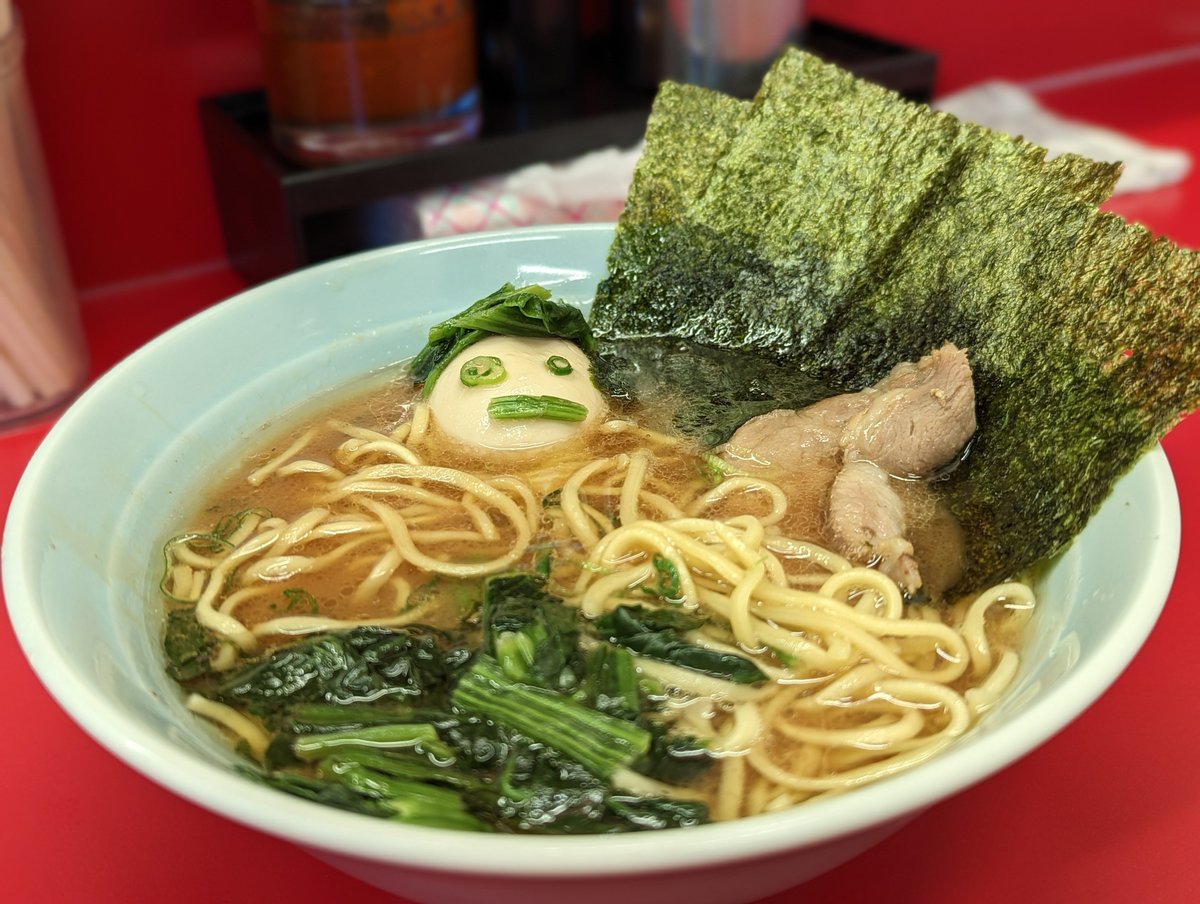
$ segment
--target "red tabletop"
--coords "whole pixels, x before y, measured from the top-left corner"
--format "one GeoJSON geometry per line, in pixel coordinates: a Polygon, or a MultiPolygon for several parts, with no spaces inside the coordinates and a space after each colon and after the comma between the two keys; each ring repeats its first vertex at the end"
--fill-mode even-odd
{"type": "MultiPolygon", "coordinates": [[[[1018,902],[1194,902],[1200,888],[1200,767],[1200,706],[1188,688],[1200,630],[1200,602],[1192,598],[1200,581],[1200,443],[1200,417],[1181,424],[1164,442],[1178,485],[1183,515],[1183,552],[1176,583],[1161,620],[1135,661],[1104,697],[1065,731],[1009,769],[933,808],[880,845],[831,873],[763,901],[772,904],[827,900],[1018,902]]],[[[5,900],[24,902],[106,902],[351,901],[361,904],[399,900],[338,872],[289,844],[230,823],[159,788],[108,754],[73,724],[45,692],[21,656],[7,619],[0,620],[0,683],[4,699],[0,847],[7,863],[0,877],[5,900]]],[[[1193,248],[1200,245],[1200,105],[1190,87],[1200,82],[1200,61],[1057,91],[1043,100],[1062,112],[1118,127],[1144,140],[1191,150],[1198,166],[1183,184],[1146,194],[1119,197],[1107,207],[1193,248]]],[[[221,270],[167,284],[146,286],[88,300],[84,312],[97,373],[166,327],[241,288],[230,271],[221,270]]],[[[49,424],[0,435],[0,518],[27,461],[49,424]]]]}

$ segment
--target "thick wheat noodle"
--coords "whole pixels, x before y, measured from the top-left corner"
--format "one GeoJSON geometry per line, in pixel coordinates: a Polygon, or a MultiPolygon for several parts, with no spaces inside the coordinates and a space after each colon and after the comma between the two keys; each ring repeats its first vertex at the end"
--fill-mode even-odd
{"type": "Polygon", "coordinates": [[[312,540],[342,537],[357,534],[377,534],[383,532],[383,527],[376,521],[357,515],[339,514],[334,516],[335,520],[328,520],[315,529],[310,536],[312,540]]]}
{"type": "Polygon", "coordinates": [[[748,755],[749,763],[763,775],[782,786],[798,790],[816,792],[855,787],[907,769],[934,756],[964,732],[970,724],[971,716],[968,706],[958,694],[939,684],[893,679],[886,679],[878,683],[880,693],[907,694],[910,702],[912,697],[924,698],[921,702],[935,702],[941,705],[949,717],[945,726],[935,734],[922,739],[920,745],[870,763],[826,776],[804,777],[795,775],[773,763],[762,747],[754,748],[748,755]]]}
{"type": "Polygon", "coordinates": [[[325,501],[331,502],[340,501],[352,496],[364,494],[387,495],[397,497],[428,506],[450,509],[458,508],[457,500],[443,496],[427,488],[393,480],[378,478],[360,478],[353,474],[332,486],[325,501]]]}
{"type": "Polygon", "coordinates": [[[396,441],[397,437],[388,435],[376,430],[358,425],[340,419],[332,418],[325,422],[327,427],[352,439],[366,442],[387,441],[396,441]]]}
{"type": "Polygon", "coordinates": [[[649,467],[649,455],[644,451],[636,451],[629,456],[629,462],[625,472],[625,477],[620,487],[618,512],[620,523],[625,524],[632,523],[640,519],[639,501],[649,467]]]}
{"type": "Polygon", "coordinates": [[[431,418],[431,409],[426,402],[420,401],[415,404],[412,411],[411,428],[405,440],[410,443],[418,443],[423,441],[428,434],[431,418]]]}
{"type": "Polygon", "coordinates": [[[193,693],[187,697],[186,705],[189,710],[205,717],[225,727],[246,742],[247,746],[257,759],[262,760],[270,743],[270,737],[257,723],[228,705],[208,699],[199,694],[193,693]]]}
{"type": "Polygon", "coordinates": [[[506,554],[483,563],[451,563],[431,557],[417,549],[404,522],[393,509],[368,497],[362,497],[358,502],[374,513],[387,528],[393,542],[406,561],[433,573],[464,577],[492,574],[512,565],[523,555],[532,537],[526,516],[511,498],[475,477],[452,469],[424,466],[417,468],[405,465],[392,467],[412,468],[414,478],[448,483],[468,492],[498,508],[516,529],[516,536],[512,546],[506,554]]]}
{"type": "Polygon", "coordinates": [[[1020,658],[1015,651],[1006,649],[1001,654],[999,660],[980,684],[964,692],[964,697],[977,713],[981,713],[993,706],[1015,678],[1020,664],[1020,658]]]}
{"type": "Polygon", "coordinates": [[[654,570],[648,563],[636,567],[626,568],[591,580],[577,600],[576,605],[586,615],[594,618],[622,603],[627,593],[637,587],[651,580],[654,575],[654,570]]]}
{"type": "Polygon", "coordinates": [[[476,527],[477,534],[484,539],[491,541],[495,540],[501,535],[495,524],[475,501],[469,492],[463,496],[460,503],[476,527]]]}
{"type": "Polygon", "coordinates": [[[348,443],[339,448],[339,457],[344,459],[346,464],[352,464],[364,456],[375,453],[381,453],[408,464],[415,465],[420,465],[424,464],[420,457],[406,445],[389,438],[381,436],[378,440],[362,441],[350,449],[348,443]]]}
{"type": "Polygon", "coordinates": [[[731,820],[740,816],[745,794],[747,775],[747,763],[743,755],[723,758],[715,803],[712,809],[712,818],[718,821],[731,820]]]}
{"type": "Polygon", "coordinates": [[[614,523],[601,511],[590,504],[584,503],[579,507],[583,513],[599,530],[601,534],[606,534],[611,532],[614,528],[614,523]]]}
{"type": "Polygon", "coordinates": [[[855,567],[850,561],[817,544],[792,539],[784,536],[767,534],[762,544],[770,551],[803,561],[810,562],[828,572],[833,573],[848,570],[855,567]]]}
{"type": "Polygon", "coordinates": [[[757,564],[763,565],[765,577],[773,583],[784,587],[788,586],[787,575],[780,561],[762,547],[763,529],[758,520],[747,516],[740,516],[724,522],[714,522],[714,535],[741,565],[748,568],[757,564]]]}
{"type": "MultiPolygon", "coordinates": [[[[222,558],[215,556],[207,556],[197,553],[191,548],[187,539],[181,539],[171,544],[170,553],[177,562],[198,569],[213,569],[222,558]]],[[[200,537],[196,539],[206,539],[200,537]]]]}
{"type": "Polygon", "coordinates": [[[390,546],[376,561],[368,574],[359,584],[356,588],[352,598],[354,602],[359,603],[372,599],[389,580],[402,563],[402,558],[398,550],[390,546]]]}
{"type": "Polygon", "coordinates": [[[508,491],[516,494],[523,502],[531,531],[536,531],[542,520],[542,508],[540,502],[526,483],[518,478],[503,475],[496,477],[491,477],[487,481],[492,487],[503,492],[508,491]]]}
{"type": "Polygon", "coordinates": [[[243,582],[254,580],[265,582],[281,582],[290,580],[299,575],[323,571],[331,564],[347,557],[365,543],[373,542],[373,538],[366,537],[350,540],[319,556],[308,556],[296,554],[266,555],[258,561],[248,566],[241,572],[239,580],[243,582]]]}
{"type": "Polygon", "coordinates": [[[766,572],[765,565],[760,561],[748,567],[742,579],[734,587],[729,597],[730,609],[729,617],[730,625],[739,644],[749,650],[758,649],[760,641],[755,622],[757,621],[750,612],[753,592],[759,583],[764,580],[766,572]]]}
{"type": "MultiPolygon", "coordinates": [[[[254,632],[257,636],[280,635],[301,635],[333,630],[342,630],[362,626],[389,627],[401,627],[415,623],[423,618],[437,606],[437,600],[431,600],[426,603],[394,616],[349,620],[345,620],[322,616],[286,616],[268,621],[255,626],[254,632]]],[[[397,590],[397,597],[407,597],[409,589],[407,583],[401,581],[402,588],[397,590]]]]}
{"type": "Polygon", "coordinates": [[[895,675],[947,683],[955,680],[963,674],[970,661],[960,635],[944,624],[905,619],[889,620],[861,613],[849,607],[842,615],[810,609],[771,607],[756,610],[758,616],[787,628],[826,635],[840,635],[860,650],[863,655],[880,663],[895,675]],[[914,636],[929,636],[931,642],[939,642],[943,651],[943,667],[924,671],[906,663],[881,637],[914,636]]]}
{"type": "Polygon", "coordinates": [[[611,567],[624,560],[635,549],[650,550],[666,556],[677,567],[685,599],[695,600],[695,587],[691,572],[694,567],[716,574],[731,585],[737,585],[745,570],[677,527],[681,524],[686,526],[692,523],[692,518],[682,522],[669,522],[665,524],[644,520],[618,527],[595,544],[589,556],[589,561],[602,568],[611,567]]]}
{"type": "Polygon", "coordinates": [[[1028,606],[1033,602],[1032,592],[1026,585],[1015,582],[1007,582],[984,590],[971,602],[962,621],[961,631],[970,652],[973,674],[985,674],[992,666],[992,655],[985,629],[985,617],[989,608],[999,602],[1008,601],[1015,605],[1028,606]]]}
{"type": "Polygon", "coordinates": [[[614,788],[640,796],[659,797],[679,800],[704,801],[704,795],[700,792],[690,788],[669,784],[656,780],[625,767],[619,767],[610,775],[614,788]]]}
{"type": "Polygon", "coordinates": [[[281,532],[276,542],[264,555],[268,557],[280,555],[300,544],[310,537],[319,524],[326,520],[330,514],[330,510],[323,508],[314,508],[303,513],[289,523],[281,532]]]}
{"type": "Polygon", "coordinates": [[[857,747],[876,752],[916,737],[925,725],[925,720],[917,710],[909,708],[900,710],[893,715],[881,715],[856,728],[834,729],[815,728],[781,719],[772,726],[774,730],[791,739],[827,747],[857,747]]]}
{"type": "MultiPolygon", "coordinates": [[[[820,645],[812,638],[790,632],[768,621],[759,620],[755,629],[760,642],[771,648],[801,661],[808,669],[830,671],[847,666],[856,654],[852,645],[839,638],[821,638],[827,642],[827,646],[820,645]]],[[[729,594],[698,581],[698,598],[703,607],[729,620],[732,609],[729,594]]]]}
{"type": "Polygon", "coordinates": [[[219,612],[213,605],[221,591],[228,575],[234,572],[242,563],[270,547],[279,537],[280,527],[269,527],[240,544],[213,568],[204,589],[196,603],[195,610],[197,621],[203,626],[235,643],[245,652],[256,652],[259,643],[251,631],[241,622],[232,616],[219,612]]]}
{"type": "Polygon", "coordinates": [[[769,513],[758,517],[764,526],[776,525],[787,513],[788,505],[787,497],[779,487],[772,483],[760,479],[743,476],[726,477],[722,482],[695,501],[688,508],[688,514],[695,516],[733,493],[740,492],[764,492],[770,497],[771,507],[769,513]]]}
{"type": "MultiPolygon", "coordinates": [[[[598,571],[603,572],[632,560],[632,552],[652,552],[665,557],[675,569],[680,581],[680,594],[683,600],[695,603],[698,596],[692,573],[684,555],[690,555],[695,559],[696,549],[681,549],[673,540],[678,539],[703,551],[702,545],[683,534],[672,535],[662,530],[656,522],[640,521],[630,525],[621,525],[595,544],[588,558],[588,563],[598,571]]],[[[585,568],[576,587],[575,593],[581,592],[583,584],[590,580],[592,572],[585,568]]],[[[716,558],[704,552],[704,559],[709,563],[716,558]]]]}
{"type": "Polygon", "coordinates": [[[279,468],[285,463],[294,458],[305,448],[309,445],[315,436],[315,428],[307,431],[295,440],[289,447],[260,467],[251,472],[247,477],[247,482],[253,486],[259,486],[279,468]]]}
{"type": "Polygon", "coordinates": [[[599,543],[600,535],[595,529],[593,521],[584,510],[580,495],[580,488],[594,475],[610,469],[623,470],[628,464],[628,456],[623,454],[594,461],[582,468],[576,470],[564,483],[559,499],[559,505],[568,526],[577,539],[588,549],[599,543]]]}
{"type": "Polygon", "coordinates": [[[874,569],[857,568],[832,574],[821,586],[820,595],[852,605],[858,611],[870,614],[873,610],[879,617],[891,620],[897,620],[905,617],[905,604],[898,586],[874,569]],[[851,598],[857,590],[861,598],[857,604],[851,604],[851,598]],[[874,595],[877,604],[872,604],[867,592],[862,591],[868,591],[874,595]]]}
{"type": "Polygon", "coordinates": [[[299,474],[320,476],[330,480],[340,480],[346,477],[345,473],[332,465],[307,459],[297,459],[281,466],[276,470],[276,475],[283,477],[299,474]]]}

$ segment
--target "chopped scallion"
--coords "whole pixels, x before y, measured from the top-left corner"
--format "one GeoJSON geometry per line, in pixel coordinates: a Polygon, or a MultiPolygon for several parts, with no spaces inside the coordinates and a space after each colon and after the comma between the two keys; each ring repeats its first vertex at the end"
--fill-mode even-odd
{"type": "Polygon", "coordinates": [[[552,374],[562,376],[568,375],[573,372],[573,368],[569,360],[560,355],[552,355],[546,359],[546,367],[552,374]]]}
{"type": "Polygon", "coordinates": [[[496,397],[488,404],[488,413],[491,417],[499,420],[516,419],[542,419],[578,422],[584,421],[588,413],[586,407],[580,403],[555,396],[512,395],[496,397]]]}
{"type": "Polygon", "coordinates": [[[494,356],[479,355],[464,363],[460,370],[460,379],[463,385],[470,387],[479,386],[489,386],[498,384],[506,378],[507,372],[499,358],[494,356]]]}

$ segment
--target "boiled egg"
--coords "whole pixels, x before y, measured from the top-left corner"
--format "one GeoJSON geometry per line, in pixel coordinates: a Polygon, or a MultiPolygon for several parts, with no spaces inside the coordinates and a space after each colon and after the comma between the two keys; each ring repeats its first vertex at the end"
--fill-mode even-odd
{"type": "Polygon", "coordinates": [[[493,336],[480,340],[459,353],[441,373],[427,399],[437,430],[475,450],[513,452],[541,449],[573,438],[603,415],[607,407],[605,397],[592,382],[588,357],[578,345],[564,339],[493,336]],[[548,398],[555,409],[582,405],[582,420],[561,420],[540,416],[503,417],[492,402],[514,396],[548,398]],[[566,400],[564,407],[553,400],[566,400]]]}

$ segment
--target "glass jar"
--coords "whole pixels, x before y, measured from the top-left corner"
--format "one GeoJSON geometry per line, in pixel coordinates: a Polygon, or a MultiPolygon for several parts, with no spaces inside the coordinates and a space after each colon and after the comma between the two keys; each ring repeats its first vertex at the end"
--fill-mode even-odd
{"type": "Polygon", "coordinates": [[[256,0],[273,137],[281,151],[301,164],[322,164],[407,153],[473,137],[481,125],[476,71],[473,4],[468,0],[256,0]]]}
{"type": "Polygon", "coordinates": [[[87,355],[78,306],[58,228],[48,181],[42,160],[23,68],[24,41],[19,19],[0,16],[0,426],[8,426],[57,410],[75,396],[87,378],[87,355]]]}

